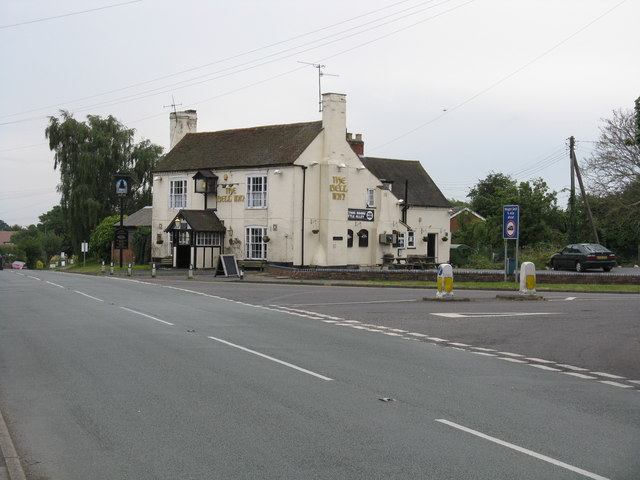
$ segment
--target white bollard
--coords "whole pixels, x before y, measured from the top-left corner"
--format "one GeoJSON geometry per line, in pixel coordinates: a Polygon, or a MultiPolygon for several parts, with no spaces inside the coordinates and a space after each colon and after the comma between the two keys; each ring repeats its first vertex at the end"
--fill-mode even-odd
{"type": "Polygon", "coordinates": [[[536,288],[536,281],[535,264],[531,262],[525,262],[521,264],[520,277],[520,293],[532,295],[536,293],[535,286],[536,288]]]}
{"type": "Polygon", "coordinates": [[[193,279],[193,264],[190,264],[188,272],[188,279],[193,279]]]}
{"type": "Polygon", "coordinates": [[[449,264],[443,264],[438,267],[437,286],[437,298],[447,298],[453,296],[453,267],[449,264]]]}
{"type": "Polygon", "coordinates": [[[156,265],[154,262],[152,265],[151,273],[151,277],[154,278],[156,277],[156,265]]]}
{"type": "Polygon", "coordinates": [[[130,263],[128,263],[127,272],[127,276],[131,276],[132,274],[132,264],[130,263]]]}
{"type": "Polygon", "coordinates": [[[114,265],[112,261],[110,264],[110,275],[114,275],[114,265]]]}
{"type": "Polygon", "coordinates": [[[101,268],[101,273],[104,274],[105,274],[105,263],[106,262],[102,261],[101,268]]]}

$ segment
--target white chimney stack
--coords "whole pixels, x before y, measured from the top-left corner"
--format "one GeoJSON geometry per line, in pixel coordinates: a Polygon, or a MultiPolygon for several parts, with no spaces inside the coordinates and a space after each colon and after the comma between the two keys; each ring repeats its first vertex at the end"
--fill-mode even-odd
{"type": "Polygon", "coordinates": [[[196,110],[185,110],[187,111],[174,112],[170,113],[170,150],[188,133],[197,133],[197,114],[196,110]]]}

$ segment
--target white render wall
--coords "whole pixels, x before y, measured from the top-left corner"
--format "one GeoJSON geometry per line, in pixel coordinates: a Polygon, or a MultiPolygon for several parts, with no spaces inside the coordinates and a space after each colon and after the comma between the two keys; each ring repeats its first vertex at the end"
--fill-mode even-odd
{"type": "MultiPolygon", "coordinates": [[[[436,261],[440,263],[448,261],[450,244],[449,217],[447,208],[408,208],[406,225],[402,223],[402,206],[393,192],[383,188],[380,181],[366,169],[346,139],[345,95],[328,93],[323,96],[323,129],[292,166],[247,169],[215,170],[218,180],[217,200],[213,193],[208,196],[208,208],[215,208],[217,215],[227,229],[224,244],[224,253],[233,254],[240,260],[245,258],[245,228],[252,226],[266,227],[270,240],[267,245],[267,261],[302,265],[335,266],[354,265],[367,266],[381,264],[384,253],[398,256],[427,255],[427,245],[423,238],[436,233],[436,261]],[[246,175],[263,174],[267,176],[268,208],[252,209],[246,207],[246,175]],[[406,233],[409,226],[415,233],[415,249],[402,249],[378,243],[379,234],[397,232],[406,233]],[[366,189],[375,189],[374,221],[349,221],[347,216],[348,209],[369,209],[366,204],[366,189]],[[357,233],[362,229],[368,230],[369,240],[367,248],[359,247],[357,233]],[[347,232],[350,228],[354,234],[353,247],[347,248],[347,232]]],[[[169,256],[168,237],[164,230],[179,211],[169,209],[169,186],[172,179],[187,179],[187,210],[204,209],[204,196],[194,192],[194,171],[169,173],[155,173],[153,188],[153,257],[169,256]],[[156,243],[159,234],[163,244],[156,243]]]]}

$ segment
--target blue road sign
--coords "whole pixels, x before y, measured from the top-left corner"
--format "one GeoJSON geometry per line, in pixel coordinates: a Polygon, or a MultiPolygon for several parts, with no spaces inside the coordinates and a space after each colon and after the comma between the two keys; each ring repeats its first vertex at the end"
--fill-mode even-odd
{"type": "Polygon", "coordinates": [[[508,205],[503,207],[503,239],[519,239],[519,205],[508,205]]]}

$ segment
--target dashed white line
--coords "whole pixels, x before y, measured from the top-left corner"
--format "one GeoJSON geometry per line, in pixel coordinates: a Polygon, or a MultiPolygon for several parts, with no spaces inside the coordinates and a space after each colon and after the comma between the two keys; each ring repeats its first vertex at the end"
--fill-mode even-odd
{"type": "Polygon", "coordinates": [[[524,357],[524,355],[508,352],[497,352],[501,355],[504,355],[512,357],[524,357]]]}
{"type": "Polygon", "coordinates": [[[333,379],[317,373],[292,364],[275,358],[267,355],[227,341],[216,337],[209,336],[208,338],[218,342],[252,354],[266,359],[293,369],[321,379],[327,381],[332,381],[333,379]]]}
{"type": "Polygon", "coordinates": [[[122,309],[131,313],[133,313],[153,320],[158,322],[172,326],[174,326],[174,324],[157,318],[135,310],[130,309],[126,307],[119,307],[122,309]]]}
{"type": "Polygon", "coordinates": [[[555,362],[547,360],[534,357],[525,357],[525,359],[533,362],[542,363],[555,363],[555,362]]]}
{"type": "Polygon", "coordinates": [[[601,383],[617,387],[622,388],[634,388],[630,385],[626,385],[618,382],[610,381],[600,381],[600,383],[601,383]]]}
{"type": "Polygon", "coordinates": [[[502,360],[510,362],[515,363],[527,364],[527,362],[523,360],[515,359],[517,358],[501,357],[497,357],[500,358],[502,360]]]}
{"type": "Polygon", "coordinates": [[[583,379],[596,379],[596,377],[591,376],[575,372],[561,372],[567,375],[574,376],[583,379]]]}
{"type": "Polygon", "coordinates": [[[103,302],[104,300],[101,299],[87,294],[80,291],[74,290],[74,293],[76,293],[84,296],[97,301],[103,302]]]}
{"type": "Polygon", "coordinates": [[[565,364],[557,364],[557,366],[571,370],[576,371],[588,371],[588,369],[574,366],[565,364]]]}
{"type": "Polygon", "coordinates": [[[560,467],[594,480],[610,480],[605,477],[596,474],[571,465],[533,451],[499,439],[469,428],[444,419],[436,419],[435,421],[465,432],[497,444],[546,462],[560,467]]]}
{"type": "Polygon", "coordinates": [[[56,287],[64,289],[65,287],[61,285],[48,281],[46,281],[46,283],[56,287]]]}
{"type": "Polygon", "coordinates": [[[625,377],[611,374],[606,373],[602,372],[593,372],[592,370],[591,374],[596,375],[603,377],[615,379],[625,379],[625,377]]]}

